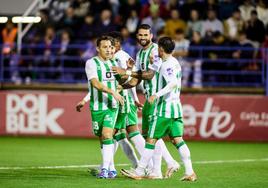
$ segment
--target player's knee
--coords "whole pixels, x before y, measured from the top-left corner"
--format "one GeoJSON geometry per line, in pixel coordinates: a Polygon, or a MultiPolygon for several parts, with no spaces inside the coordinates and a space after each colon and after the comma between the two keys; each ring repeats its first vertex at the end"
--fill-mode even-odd
{"type": "Polygon", "coordinates": [[[158,139],[148,138],[146,139],[146,143],[152,144],[155,145],[155,144],[157,140],[158,139]]]}
{"type": "Polygon", "coordinates": [[[111,129],[112,130],[108,129],[103,129],[102,134],[102,139],[111,139],[113,134],[113,130],[111,129]]]}
{"type": "Polygon", "coordinates": [[[128,133],[131,133],[139,130],[137,126],[138,125],[130,125],[132,126],[128,126],[126,129],[128,133]]]}
{"type": "Polygon", "coordinates": [[[171,138],[171,142],[175,145],[176,145],[184,141],[182,137],[173,137],[175,138],[171,138]]]}

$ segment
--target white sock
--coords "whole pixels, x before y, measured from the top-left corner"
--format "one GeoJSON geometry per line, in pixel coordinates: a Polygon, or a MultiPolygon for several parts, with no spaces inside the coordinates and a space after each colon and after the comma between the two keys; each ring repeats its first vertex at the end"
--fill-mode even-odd
{"type": "Polygon", "coordinates": [[[134,145],[138,152],[140,156],[141,156],[144,150],[145,146],[145,140],[142,136],[141,134],[137,134],[137,135],[129,139],[134,143],[134,145]]]}
{"type": "Polygon", "coordinates": [[[185,174],[188,175],[192,175],[194,171],[193,172],[192,164],[190,156],[190,152],[189,149],[186,144],[181,145],[178,149],[179,153],[181,157],[181,159],[185,167],[185,174]]]}
{"type": "Polygon", "coordinates": [[[161,139],[158,140],[158,141],[161,147],[162,153],[162,155],[164,159],[167,164],[168,167],[173,166],[175,160],[173,158],[169,152],[163,140],[161,139]]]}
{"type": "Polygon", "coordinates": [[[157,173],[158,175],[161,171],[161,167],[162,155],[161,144],[157,141],[155,145],[155,149],[152,157],[153,161],[153,172],[157,173]]]}
{"type": "Polygon", "coordinates": [[[145,148],[141,156],[139,163],[138,169],[143,169],[147,168],[148,165],[150,160],[152,159],[154,153],[154,149],[149,149],[145,148]]]}
{"type": "Polygon", "coordinates": [[[112,171],[116,171],[114,163],[114,157],[118,148],[118,144],[119,145],[117,141],[115,140],[114,139],[113,150],[113,155],[109,166],[109,170],[112,171]]]}
{"type": "Polygon", "coordinates": [[[102,154],[103,162],[102,168],[109,169],[110,164],[113,158],[114,145],[112,144],[103,144],[103,150],[102,154]]]}
{"type": "Polygon", "coordinates": [[[138,159],[135,153],[134,149],[130,143],[127,138],[123,138],[125,139],[119,140],[119,143],[122,149],[130,161],[131,161],[134,168],[137,168],[138,164],[138,159]]]}

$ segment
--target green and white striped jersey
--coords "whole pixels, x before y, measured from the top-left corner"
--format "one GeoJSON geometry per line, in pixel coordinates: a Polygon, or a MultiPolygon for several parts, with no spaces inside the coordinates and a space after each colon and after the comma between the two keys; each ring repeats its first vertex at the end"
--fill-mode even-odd
{"type": "Polygon", "coordinates": [[[143,71],[147,71],[150,69],[154,70],[155,72],[155,73],[154,77],[150,80],[144,80],[143,83],[144,90],[145,94],[146,100],[157,91],[157,84],[158,72],[161,65],[161,61],[157,61],[159,60],[158,50],[158,46],[156,43],[152,43],[147,49],[140,49],[137,54],[136,59],[136,69],[139,70],[143,71]],[[150,58],[151,54],[153,56],[154,60],[156,60],[152,65],[150,62],[150,58]]]}
{"type": "Polygon", "coordinates": [[[172,82],[176,84],[176,87],[175,87],[168,93],[160,97],[157,101],[155,106],[154,115],[167,118],[175,118],[182,117],[182,108],[180,100],[181,78],[181,67],[177,59],[172,56],[170,56],[167,60],[163,61],[162,64],[160,68],[158,82],[158,91],[159,91],[164,88],[168,83],[172,82]]]}
{"type": "Polygon", "coordinates": [[[108,94],[104,92],[102,92],[93,87],[90,82],[91,79],[95,78],[107,87],[115,91],[117,87],[118,83],[115,78],[115,77],[112,72],[111,67],[113,66],[117,66],[117,63],[113,60],[104,61],[104,63],[97,55],[86,62],[85,70],[86,72],[89,85],[89,90],[91,94],[90,99],[90,109],[94,111],[105,110],[109,108],[118,108],[118,104],[117,102],[111,94],[108,94]]]}
{"type": "MultiPolygon", "coordinates": [[[[120,50],[116,52],[114,56],[115,61],[117,62],[117,66],[121,67],[119,68],[127,69],[127,61],[131,58],[129,54],[122,50],[120,50]]],[[[119,111],[121,113],[129,113],[130,111],[130,101],[131,103],[130,99],[128,89],[124,89],[120,94],[124,97],[124,100],[125,102],[123,106],[120,106],[119,111]]]]}

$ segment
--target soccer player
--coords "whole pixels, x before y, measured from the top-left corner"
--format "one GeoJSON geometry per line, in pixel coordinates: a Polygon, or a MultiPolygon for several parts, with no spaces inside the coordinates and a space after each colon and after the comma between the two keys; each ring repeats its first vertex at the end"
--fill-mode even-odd
{"type": "Polygon", "coordinates": [[[190,152],[187,146],[182,137],[183,135],[183,124],[182,109],[180,101],[181,77],[181,68],[179,62],[172,55],[173,50],[175,45],[170,37],[161,37],[158,42],[159,48],[158,47],[159,55],[163,62],[161,66],[159,71],[158,84],[158,92],[150,96],[148,100],[150,104],[156,103],[154,107],[154,115],[153,123],[148,132],[148,137],[145,150],[139,162],[138,168],[134,170],[122,170],[123,175],[135,179],[141,179],[146,176],[144,172],[148,164],[154,153],[155,144],[157,140],[163,137],[168,134],[172,141],[172,142],[177,148],[183,163],[185,167],[185,175],[180,179],[183,181],[194,181],[198,179],[192,167],[192,163],[190,157],[190,152]]]}
{"type": "MultiPolygon", "coordinates": [[[[132,88],[127,90],[123,90],[121,93],[124,98],[125,103],[124,106],[120,106],[119,111],[115,125],[114,139],[116,140],[115,145],[114,152],[116,152],[118,144],[119,143],[127,157],[129,158],[132,163],[134,168],[138,167],[137,166],[138,160],[136,156],[135,152],[132,146],[126,137],[126,124],[127,126],[127,130],[129,137],[133,142],[136,148],[139,152],[141,154],[140,150],[144,151],[143,150],[145,144],[145,140],[141,135],[138,126],[137,127],[138,122],[137,109],[142,107],[137,96],[136,88],[132,88]]],[[[114,58],[118,66],[122,68],[128,68],[132,69],[133,63],[131,63],[133,60],[127,53],[121,49],[122,35],[118,32],[111,32],[111,33],[106,34],[114,39],[115,47],[115,51],[114,58]]],[[[79,112],[81,109],[90,98],[90,91],[83,100],[78,103],[76,107],[79,112]]],[[[109,178],[114,178],[117,174],[116,172],[113,161],[110,165],[108,174],[109,178]]]]}
{"type": "Polygon", "coordinates": [[[113,138],[113,131],[118,111],[119,102],[122,106],[124,103],[124,98],[116,91],[118,83],[115,78],[112,72],[111,67],[116,65],[116,62],[111,59],[112,53],[112,45],[113,39],[107,36],[103,36],[97,39],[97,48],[96,48],[98,55],[92,58],[86,62],[86,68],[85,66],[90,92],[90,104],[92,123],[92,127],[95,135],[99,137],[101,143],[102,151],[102,167],[101,171],[98,175],[99,178],[108,178],[108,172],[109,166],[113,158],[114,145],[113,138]]]}
{"type": "MultiPolygon", "coordinates": [[[[153,115],[154,104],[149,104],[148,100],[157,90],[157,85],[158,71],[161,64],[158,55],[158,48],[157,44],[152,42],[153,35],[152,35],[150,26],[146,24],[143,24],[138,27],[137,38],[138,42],[142,47],[137,54],[136,59],[136,72],[128,70],[123,69],[119,67],[113,67],[113,70],[122,76],[127,75],[133,77],[130,81],[122,85],[125,88],[130,88],[139,84],[142,79],[144,81],[143,88],[144,86],[146,100],[142,112],[142,134],[146,139],[149,128],[149,125],[152,119],[153,115]]],[[[155,177],[162,178],[161,165],[161,161],[162,155],[166,162],[167,162],[168,168],[165,174],[166,177],[170,177],[175,170],[176,172],[179,168],[179,165],[172,157],[168,151],[162,139],[160,139],[156,145],[156,150],[153,159],[154,164],[154,168],[151,174],[155,177]]]]}
{"type": "MultiPolygon", "coordinates": [[[[114,137],[117,142],[114,143],[119,143],[126,155],[132,163],[134,167],[137,167],[138,160],[136,156],[135,152],[132,146],[126,137],[126,125],[132,125],[134,130],[134,127],[137,132],[129,132],[129,137],[132,139],[140,136],[142,139],[142,137],[139,133],[139,129],[137,127],[137,108],[135,105],[135,102],[139,107],[143,106],[139,102],[136,92],[135,87],[130,90],[123,90],[120,92],[124,98],[125,103],[124,106],[120,106],[114,131],[114,137]],[[133,95],[136,101],[134,102],[133,98],[129,95],[133,95]]],[[[122,38],[121,34],[118,32],[111,32],[107,34],[114,39],[115,45],[115,53],[113,58],[117,63],[118,66],[125,69],[130,68],[130,64],[132,64],[133,60],[126,52],[122,50],[121,46],[122,38]]],[[[117,79],[121,82],[127,81],[127,77],[123,76],[124,77],[117,77],[120,75],[116,75],[117,79]]],[[[138,144],[144,145],[146,141],[142,140],[138,144]]],[[[114,168],[114,163],[110,164],[110,168],[114,168]]],[[[115,144],[115,149],[114,151],[115,153],[117,148],[115,144]]],[[[136,147],[140,147],[136,144],[135,145],[136,147]]]]}

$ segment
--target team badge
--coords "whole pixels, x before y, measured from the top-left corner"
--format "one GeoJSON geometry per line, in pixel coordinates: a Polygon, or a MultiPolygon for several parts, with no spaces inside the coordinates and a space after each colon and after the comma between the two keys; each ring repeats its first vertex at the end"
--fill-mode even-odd
{"type": "Polygon", "coordinates": [[[171,76],[173,73],[173,69],[171,68],[167,68],[167,70],[166,70],[168,75],[171,76]]]}

